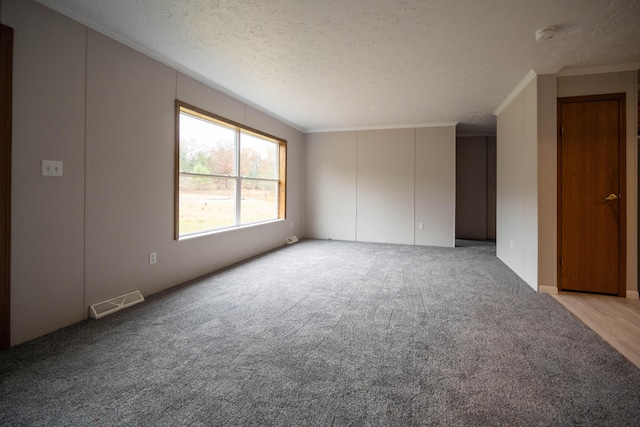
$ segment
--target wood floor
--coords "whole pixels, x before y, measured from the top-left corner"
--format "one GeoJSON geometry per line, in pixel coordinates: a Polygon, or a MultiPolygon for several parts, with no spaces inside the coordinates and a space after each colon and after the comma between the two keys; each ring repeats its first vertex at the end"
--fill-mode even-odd
{"type": "Polygon", "coordinates": [[[556,295],[551,295],[577,317],[640,369],[640,300],[622,298],[611,296],[589,294],[570,292],[561,292],[556,295]]]}

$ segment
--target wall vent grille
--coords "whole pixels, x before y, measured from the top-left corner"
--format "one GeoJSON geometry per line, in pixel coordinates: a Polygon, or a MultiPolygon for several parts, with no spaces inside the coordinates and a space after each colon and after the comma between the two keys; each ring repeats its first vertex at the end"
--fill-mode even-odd
{"type": "Polygon", "coordinates": [[[291,244],[298,242],[298,238],[296,236],[293,236],[286,238],[286,244],[290,245],[291,244]]]}
{"type": "Polygon", "coordinates": [[[94,304],[90,306],[90,316],[95,319],[97,319],[125,308],[139,303],[144,301],[144,298],[139,290],[138,290],[98,303],[94,304]]]}

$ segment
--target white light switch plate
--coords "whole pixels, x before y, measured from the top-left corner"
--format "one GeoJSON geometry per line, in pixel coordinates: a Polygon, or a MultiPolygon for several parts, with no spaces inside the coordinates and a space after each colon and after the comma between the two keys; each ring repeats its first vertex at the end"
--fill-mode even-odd
{"type": "Polygon", "coordinates": [[[42,176],[63,176],[63,162],[61,161],[46,160],[42,160],[42,176]]]}

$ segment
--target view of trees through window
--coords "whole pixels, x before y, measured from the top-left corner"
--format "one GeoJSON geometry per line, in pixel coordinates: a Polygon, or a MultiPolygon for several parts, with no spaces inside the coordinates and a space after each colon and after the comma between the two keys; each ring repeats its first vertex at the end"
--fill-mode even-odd
{"type": "Polygon", "coordinates": [[[182,236],[276,219],[282,215],[279,209],[280,163],[280,141],[274,140],[223,121],[180,106],[178,155],[179,171],[178,178],[177,217],[178,236],[182,236]]]}

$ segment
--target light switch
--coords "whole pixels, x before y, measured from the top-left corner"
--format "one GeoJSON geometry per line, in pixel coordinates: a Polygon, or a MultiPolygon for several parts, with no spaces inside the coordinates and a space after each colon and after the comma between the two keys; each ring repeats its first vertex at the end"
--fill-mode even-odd
{"type": "Polygon", "coordinates": [[[63,176],[63,162],[61,161],[46,160],[42,160],[42,176],[63,176]]]}

